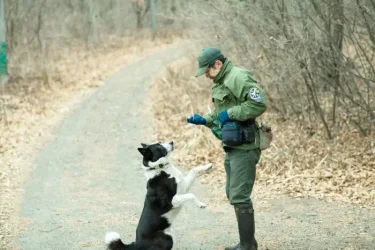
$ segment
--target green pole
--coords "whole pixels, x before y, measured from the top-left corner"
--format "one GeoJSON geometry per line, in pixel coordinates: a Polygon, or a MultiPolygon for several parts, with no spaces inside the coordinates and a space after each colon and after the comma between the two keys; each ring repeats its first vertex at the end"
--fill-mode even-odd
{"type": "Polygon", "coordinates": [[[5,17],[4,12],[5,14],[4,7],[4,0],[0,0],[0,75],[6,75],[8,74],[7,69],[7,55],[6,36],[6,32],[5,17]]]}

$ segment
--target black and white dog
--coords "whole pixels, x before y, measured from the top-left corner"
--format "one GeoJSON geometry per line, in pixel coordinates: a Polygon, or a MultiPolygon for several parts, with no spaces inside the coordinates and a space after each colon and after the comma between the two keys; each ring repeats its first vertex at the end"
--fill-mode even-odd
{"type": "Polygon", "coordinates": [[[174,219],[180,211],[184,203],[188,201],[193,201],[197,207],[203,208],[207,205],[203,203],[192,193],[188,193],[189,190],[197,176],[197,173],[210,169],[212,164],[195,167],[189,171],[188,175],[184,176],[172,163],[169,158],[170,154],[173,150],[173,141],[166,143],[158,143],[147,145],[142,143],[142,148],[137,149],[143,156],[142,168],[145,170],[145,174],[147,181],[147,192],[142,213],[136,231],[136,240],[130,244],[124,244],[121,240],[119,234],[114,232],[107,233],[105,239],[108,249],[113,250],[168,250],[172,249],[174,243],[172,225],[174,219]]]}

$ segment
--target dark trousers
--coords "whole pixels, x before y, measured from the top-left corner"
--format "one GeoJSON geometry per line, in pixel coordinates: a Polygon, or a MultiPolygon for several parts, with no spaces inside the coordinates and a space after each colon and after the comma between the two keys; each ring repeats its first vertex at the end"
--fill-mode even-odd
{"type": "Polygon", "coordinates": [[[226,150],[225,160],[224,164],[226,173],[226,194],[229,201],[231,205],[246,204],[252,205],[251,197],[250,198],[255,180],[256,174],[256,165],[260,158],[260,149],[245,150],[232,148],[226,150]]]}

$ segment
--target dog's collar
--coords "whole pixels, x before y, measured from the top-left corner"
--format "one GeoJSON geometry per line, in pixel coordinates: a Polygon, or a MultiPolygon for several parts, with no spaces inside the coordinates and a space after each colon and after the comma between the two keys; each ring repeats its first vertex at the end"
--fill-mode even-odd
{"type": "Polygon", "coordinates": [[[146,170],[148,171],[152,171],[158,169],[163,169],[171,163],[167,163],[165,164],[160,164],[159,163],[158,168],[154,167],[150,167],[146,170]]]}

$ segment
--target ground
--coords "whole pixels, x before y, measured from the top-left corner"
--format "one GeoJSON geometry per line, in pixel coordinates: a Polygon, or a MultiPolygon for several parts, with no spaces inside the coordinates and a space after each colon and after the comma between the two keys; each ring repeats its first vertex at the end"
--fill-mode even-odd
{"type": "MultiPolygon", "coordinates": [[[[37,152],[22,186],[18,212],[20,232],[13,241],[11,248],[28,250],[37,249],[105,249],[104,236],[107,231],[118,231],[126,243],[134,240],[135,229],[142,209],[146,181],[140,166],[141,157],[137,150],[141,142],[148,142],[153,132],[151,128],[152,116],[147,108],[147,87],[152,78],[169,63],[179,58],[186,51],[180,47],[157,52],[123,68],[105,81],[103,85],[72,107],[37,152]]],[[[349,205],[303,198],[299,199],[284,197],[273,199],[265,199],[255,193],[254,198],[256,221],[256,235],[261,249],[375,249],[375,210],[367,209],[349,205]]],[[[221,197],[213,197],[206,186],[197,182],[192,191],[204,202],[208,204],[208,208],[200,209],[188,203],[175,222],[177,241],[174,249],[221,249],[228,244],[235,243],[238,239],[233,208],[221,197]]],[[[212,166],[219,169],[223,166],[212,166]]]]}

